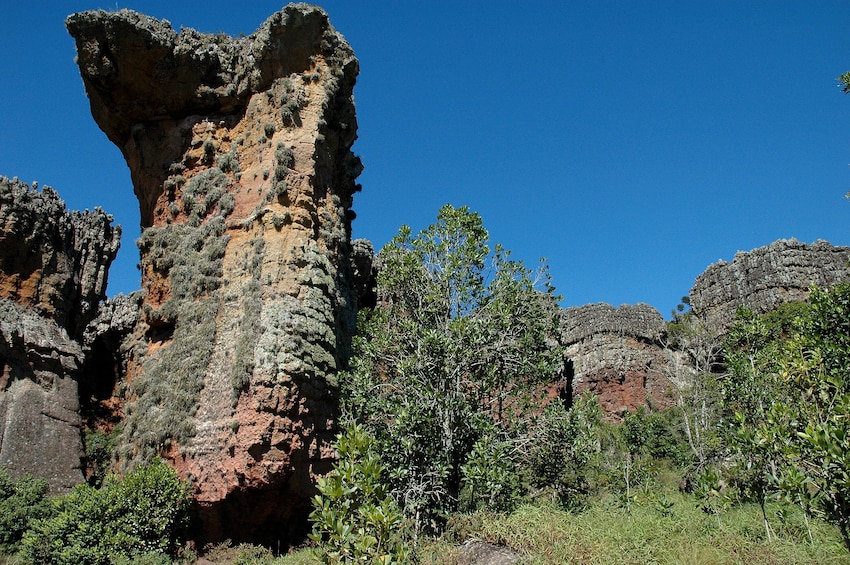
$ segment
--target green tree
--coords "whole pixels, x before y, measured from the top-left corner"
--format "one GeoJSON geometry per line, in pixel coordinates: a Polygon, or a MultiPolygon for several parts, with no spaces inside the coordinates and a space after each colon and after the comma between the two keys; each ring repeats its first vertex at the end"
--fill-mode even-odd
{"type": "Polygon", "coordinates": [[[776,414],[775,406],[783,401],[788,391],[779,378],[779,359],[781,348],[774,329],[761,317],[748,310],[738,311],[738,318],[725,339],[725,357],[730,373],[722,382],[722,388],[727,438],[733,462],[733,481],[745,498],[757,502],[761,510],[767,537],[771,540],[772,534],[765,507],[768,498],[775,492],[776,478],[784,454],[780,444],[784,439],[782,427],[774,418],[776,414]]]}
{"type": "MultiPolygon", "coordinates": [[[[723,382],[725,407],[732,416],[729,439],[737,464],[737,481],[743,492],[760,502],[764,515],[764,500],[774,494],[802,507],[807,518],[810,512],[819,512],[838,526],[846,546],[850,552],[850,358],[850,283],[825,290],[811,288],[810,305],[789,304],[766,316],[758,317],[744,311],[727,338],[726,358],[732,374],[723,382]]],[[[769,537],[770,531],[765,514],[765,523],[769,537]]]]}
{"type": "Polygon", "coordinates": [[[850,552],[850,284],[842,284],[828,290],[813,288],[810,297],[811,306],[806,315],[796,319],[797,333],[785,343],[780,369],[782,378],[791,392],[776,409],[774,420],[785,424],[790,442],[786,449],[788,463],[780,474],[780,484],[784,494],[792,500],[818,508],[839,527],[846,547],[850,552]]]}
{"type": "Polygon", "coordinates": [[[536,390],[542,382],[550,381],[562,363],[562,351],[553,338],[557,335],[557,300],[544,262],[536,273],[510,258],[509,252],[498,246],[490,250],[488,234],[478,214],[448,205],[440,209],[436,222],[415,236],[407,226],[379,253],[382,263],[378,284],[381,303],[376,310],[361,312],[352,369],[342,384],[345,413],[363,424],[377,437],[394,495],[418,529],[438,530],[445,515],[456,509],[464,475],[463,468],[477,443],[479,459],[487,452],[479,441],[487,434],[494,434],[491,447],[516,438],[536,390]]]}

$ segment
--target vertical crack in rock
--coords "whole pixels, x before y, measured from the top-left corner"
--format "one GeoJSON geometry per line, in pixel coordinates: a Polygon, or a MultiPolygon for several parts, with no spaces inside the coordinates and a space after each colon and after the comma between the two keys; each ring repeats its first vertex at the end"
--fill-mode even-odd
{"type": "Polygon", "coordinates": [[[345,39],[333,29],[322,9],[296,3],[271,16],[255,33],[240,39],[171,28],[170,24],[128,10],[84,12],[70,16],[65,24],[76,41],[78,62],[95,121],[124,154],[138,199],[143,232],[139,242],[144,296],[127,375],[126,421],[119,452],[125,468],[162,454],[191,482],[201,523],[200,542],[224,538],[276,544],[295,542],[306,532],[306,518],[315,478],[330,469],[337,400],[336,372],[347,365],[357,305],[351,262],[350,211],[362,164],[351,151],[357,129],[352,93],[359,65],[345,39]]]}

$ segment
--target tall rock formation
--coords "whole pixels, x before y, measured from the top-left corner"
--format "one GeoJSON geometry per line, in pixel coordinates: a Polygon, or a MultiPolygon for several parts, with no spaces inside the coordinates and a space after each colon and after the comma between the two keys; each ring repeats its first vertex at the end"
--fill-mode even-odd
{"type": "Polygon", "coordinates": [[[69,213],[55,191],[46,186],[40,192],[19,181],[0,177],[0,463],[14,475],[29,473],[48,480],[54,492],[63,492],[83,480],[81,461],[83,456],[78,382],[84,359],[84,348],[80,340],[87,325],[94,317],[105,293],[108,269],[117,252],[120,240],[120,227],[112,225],[113,218],[101,210],[69,213]]]}
{"type": "Polygon", "coordinates": [[[627,410],[632,411],[649,403],[659,409],[671,404],[668,360],[661,342],[665,329],[663,318],[659,312],[647,304],[613,306],[602,303],[566,308],[561,314],[561,340],[566,347],[567,367],[567,378],[574,396],[589,390],[597,396],[604,413],[609,417],[617,419],[627,410]]]}
{"type": "Polygon", "coordinates": [[[689,296],[692,309],[707,326],[717,333],[724,333],[734,320],[738,308],[747,308],[758,314],[768,313],[783,303],[808,300],[811,285],[829,286],[842,282],[850,281],[850,248],[833,246],[828,242],[820,240],[810,245],[792,239],[776,241],[767,246],[744,252],[736,253],[732,262],[720,261],[711,265],[696,280],[689,296]]]}
{"type": "Polygon", "coordinates": [[[121,462],[129,466],[161,453],[190,481],[201,521],[200,540],[228,537],[284,545],[303,534],[314,480],[331,467],[337,386],[334,374],[347,364],[357,304],[351,267],[350,210],[362,165],[350,150],[357,132],[352,90],[358,70],[358,59],[321,9],[296,3],[271,16],[255,33],[240,39],[171,28],[170,24],[127,10],[112,13],[93,11],[70,15],[65,24],[76,41],[77,59],[96,123],[125,155],[140,205],[143,232],[139,241],[144,297],[128,365],[126,419],[120,449],[121,462]]]}

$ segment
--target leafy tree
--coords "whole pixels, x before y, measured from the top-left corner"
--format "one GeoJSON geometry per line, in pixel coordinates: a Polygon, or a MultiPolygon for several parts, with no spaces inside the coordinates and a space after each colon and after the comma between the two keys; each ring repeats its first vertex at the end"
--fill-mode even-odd
{"type": "Polygon", "coordinates": [[[780,474],[780,484],[786,496],[805,505],[815,505],[839,526],[846,547],[850,552],[850,284],[843,284],[829,290],[811,289],[809,314],[796,320],[798,333],[785,344],[780,369],[782,378],[791,392],[784,403],[777,407],[775,420],[786,423],[791,442],[786,447],[788,463],[780,474]]]}
{"type": "Polygon", "coordinates": [[[668,360],[668,378],[673,386],[672,390],[681,420],[682,428],[694,461],[693,476],[699,476],[705,467],[718,456],[721,445],[718,427],[721,414],[721,396],[719,375],[722,358],[722,339],[712,331],[692,312],[687,312],[668,323],[667,342],[665,346],[665,353],[668,360]]]}
{"type": "MultiPolygon", "coordinates": [[[[806,516],[811,512],[821,512],[838,526],[846,546],[850,552],[850,369],[850,283],[825,290],[811,288],[810,305],[787,305],[772,314],[760,318],[744,311],[728,336],[726,357],[732,373],[723,383],[725,405],[733,416],[730,439],[737,462],[739,486],[761,504],[764,516],[764,502],[768,495],[775,494],[802,507],[806,516]]],[[[770,537],[766,515],[765,524],[770,537]]]]}
{"type": "Polygon", "coordinates": [[[586,392],[575,400],[569,411],[560,403],[550,403],[536,420],[530,434],[533,439],[529,462],[531,485],[541,491],[550,490],[561,507],[568,510],[576,510],[585,507],[588,500],[601,486],[602,461],[600,455],[601,411],[597,397],[590,392],[586,392]]]}
{"type": "Polygon", "coordinates": [[[773,329],[760,317],[748,310],[738,311],[738,319],[729,332],[725,341],[725,358],[731,373],[722,381],[722,392],[726,415],[727,440],[732,450],[734,468],[733,481],[744,497],[758,503],[762,513],[766,534],[769,540],[772,535],[765,507],[766,502],[775,489],[775,478],[782,461],[783,453],[779,444],[783,439],[780,426],[772,420],[776,406],[788,392],[778,377],[778,361],[781,349],[773,329]]]}
{"type": "MultiPolygon", "coordinates": [[[[550,381],[562,363],[562,351],[553,338],[557,335],[557,306],[545,263],[536,273],[527,269],[500,246],[488,247],[489,236],[478,214],[448,205],[439,210],[437,221],[415,236],[407,226],[379,253],[382,263],[378,284],[381,303],[376,310],[361,312],[352,370],[342,384],[345,412],[377,437],[384,466],[389,470],[393,494],[419,529],[438,530],[445,515],[457,508],[459,495],[464,482],[464,467],[477,444],[476,459],[522,432],[534,393],[542,382],[550,381]],[[494,435],[488,447],[480,441],[488,434],[494,435]]],[[[473,479],[471,461],[466,474],[467,486],[473,479]]]]}

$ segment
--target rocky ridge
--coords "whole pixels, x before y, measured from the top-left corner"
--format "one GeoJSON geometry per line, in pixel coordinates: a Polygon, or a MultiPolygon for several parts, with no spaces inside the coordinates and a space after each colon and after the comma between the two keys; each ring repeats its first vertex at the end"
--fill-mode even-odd
{"type": "Polygon", "coordinates": [[[48,480],[54,492],[64,492],[83,480],[80,403],[78,385],[87,352],[81,338],[105,294],[108,269],[117,252],[120,239],[120,227],[112,225],[113,218],[101,210],[68,213],[54,189],[31,187],[15,179],[0,178],[0,464],[16,476],[28,473],[48,480]]]}
{"type": "Polygon", "coordinates": [[[810,286],[830,286],[840,282],[850,281],[850,248],[834,246],[823,240],[808,244],[792,239],[780,240],[748,252],[737,252],[731,262],[720,261],[709,266],[696,280],[689,296],[692,309],[709,327],[721,334],[733,322],[738,308],[747,308],[758,314],[770,312],[783,303],[808,300],[810,286]]]}
{"type": "Polygon", "coordinates": [[[140,242],[143,293],[140,318],[122,347],[127,370],[126,417],[118,454],[125,469],[161,453],[191,483],[203,541],[223,539],[225,532],[231,539],[285,544],[302,536],[316,477],[330,469],[336,412],[336,372],[347,365],[358,297],[351,265],[351,206],[362,165],[350,150],[357,133],[352,91],[358,70],[357,58],[321,9],[296,3],[271,16],[255,33],[240,39],[171,28],[169,23],[126,10],[85,12],[68,17],[66,24],[77,45],[77,59],[96,122],[125,155],[139,202],[143,231],[140,242]]]}

